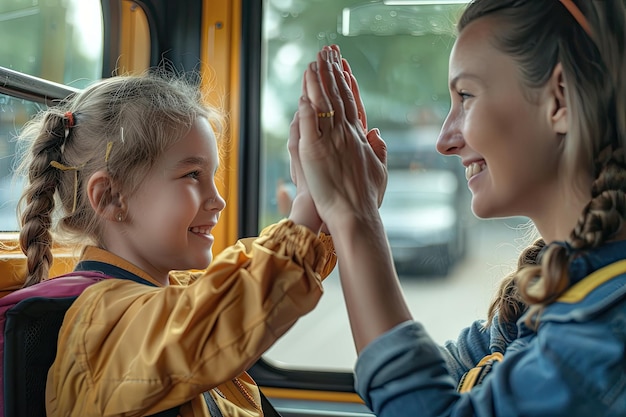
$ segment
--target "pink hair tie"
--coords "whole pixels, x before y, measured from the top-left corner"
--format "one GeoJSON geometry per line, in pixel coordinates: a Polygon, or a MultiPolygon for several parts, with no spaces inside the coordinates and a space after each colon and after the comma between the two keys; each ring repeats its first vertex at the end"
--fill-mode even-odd
{"type": "Polygon", "coordinates": [[[65,141],[68,137],[70,132],[70,130],[75,125],[75,121],[74,114],[70,111],[64,113],[65,120],[64,139],[65,141]]]}
{"type": "Polygon", "coordinates": [[[70,111],[69,111],[64,114],[64,115],[67,120],[67,127],[70,128],[74,127],[75,122],[74,118],[74,114],[70,111]]]}

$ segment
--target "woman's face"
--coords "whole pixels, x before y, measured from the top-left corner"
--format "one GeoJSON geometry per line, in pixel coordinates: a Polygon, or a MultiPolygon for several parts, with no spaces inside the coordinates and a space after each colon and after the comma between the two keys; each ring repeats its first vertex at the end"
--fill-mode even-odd
{"type": "Polygon", "coordinates": [[[449,84],[451,95],[451,108],[436,145],[439,152],[446,155],[457,155],[466,169],[466,175],[472,195],[472,210],[478,217],[485,218],[517,216],[533,217],[548,204],[554,204],[555,194],[558,190],[557,176],[561,151],[560,136],[555,132],[553,117],[555,103],[550,88],[530,89],[524,86],[518,64],[509,56],[495,48],[492,42],[493,19],[483,18],[472,23],[463,30],[456,42],[450,57],[449,84]]]}

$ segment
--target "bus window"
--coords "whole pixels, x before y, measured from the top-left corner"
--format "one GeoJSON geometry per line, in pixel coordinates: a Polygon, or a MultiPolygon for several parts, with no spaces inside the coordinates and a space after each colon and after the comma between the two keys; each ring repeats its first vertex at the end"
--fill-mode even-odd
{"type": "Polygon", "coordinates": [[[27,100],[23,100],[0,94],[0,232],[10,231],[14,231],[18,229],[16,211],[17,202],[23,189],[23,183],[19,178],[12,175],[15,160],[14,156],[17,152],[16,144],[13,139],[16,134],[16,127],[21,126],[30,118],[41,109],[41,105],[27,100]]]}
{"type": "Polygon", "coordinates": [[[27,2],[20,0],[3,0],[0,6],[0,38],[4,40],[0,46],[0,65],[24,73],[79,88],[101,77],[102,69],[103,43],[101,2],[97,0],[72,0],[61,2],[54,0],[38,0],[27,2]]]}
{"type": "MultiPolygon", "coordinates": [[[[72,0],[63,2],[44,0],[26,2],[19,0],[4,0],[0,5],[0,37],[3,41],[0,47],[0,66],[15,71],[73,87],[80,88],[101,77],[102,71],[103,49],[102,21],[101,4],[99,0],[72,0]]],[[[16,204],[22,189],[22,183],[19,178],[13,176],[16,148],[14,139],[20,127],[44,105],[38,103],[5,95],[0,96],[0,231],[17,231],[16,204]]]]}
{"type": "MultiPolygon", "coordinates": [[[[490,259],[474,257],[469,242],[498,247],[499,242],[515,240],[522,219],[477,222],[469,210],[469,194],[461,165],[456,158],[443,157],[435,149],[435,142],[450,105],[447,83],[448,58],[454,39],[454,23],[466,1],[389,1],[369,2],[349,0],[269,0],[263,18],[264,77],[262,81],[261,129],[262,141],[259,226],[263,227],[289,213],[289,197],[295,190],[289,175],[289,157],[286,148],[289,124],[296,109],[304,69],[323,45],[338,44],[358,80],[370,127],[379,127],[388,147],[389,183],[381,211],[402,285],[415,317],[424,323],[433,338],[442,343],[457,336],[460,329],[485,316],[496,283],[514,264],[516,248],[508,246],[494,252],[490,259]],[[491,268],[490,274],[474,273],[491,268]]],[[[263,357],[271,363],[291,368],[351,370],[356,358],[338,277],[332,275],[324,282],[325,294],[317,308],[303,319],[263,357]]]]}

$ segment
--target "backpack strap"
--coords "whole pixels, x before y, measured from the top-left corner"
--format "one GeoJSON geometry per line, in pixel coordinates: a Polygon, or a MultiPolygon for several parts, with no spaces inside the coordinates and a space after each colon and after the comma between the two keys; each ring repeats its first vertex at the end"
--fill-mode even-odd
{"type": "Polygon", "coordinates": [[[206,391],[202,393],[206,404],[212,417],[223,417],[223,416],[217,404],[212,396],[209,391],[206,391]]]}

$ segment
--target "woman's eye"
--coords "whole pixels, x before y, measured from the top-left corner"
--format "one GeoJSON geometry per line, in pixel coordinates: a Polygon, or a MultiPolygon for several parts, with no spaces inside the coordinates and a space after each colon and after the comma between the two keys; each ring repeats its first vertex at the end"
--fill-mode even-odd
{"type": "Polygon", "coordinates": [[[472,95],[468,93],[463,91],[460,91],[457,93],[460,98],[460,100],[462,103],[468,99],[472,97],[472,95]]]}

